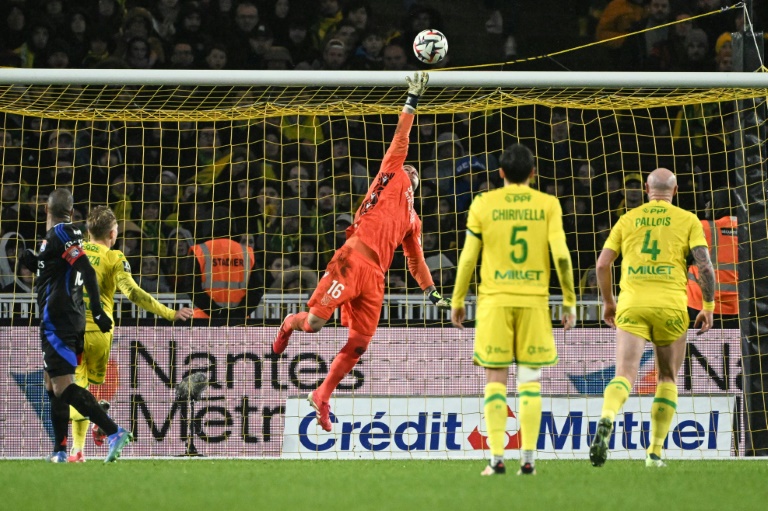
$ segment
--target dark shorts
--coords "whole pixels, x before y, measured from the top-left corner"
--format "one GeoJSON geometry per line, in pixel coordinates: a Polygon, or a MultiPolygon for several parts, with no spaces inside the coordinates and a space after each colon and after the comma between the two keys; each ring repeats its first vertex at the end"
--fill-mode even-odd
{"type": "Polygon", "coordinates": [[[44,368],[50,377],[62,376],[70,374],[74,375],[83,350],[84,340],[84,333],[79,334],[71,333],[63,333],[50,330],[41,329],[41,349],[43,353],[44,368]]]}

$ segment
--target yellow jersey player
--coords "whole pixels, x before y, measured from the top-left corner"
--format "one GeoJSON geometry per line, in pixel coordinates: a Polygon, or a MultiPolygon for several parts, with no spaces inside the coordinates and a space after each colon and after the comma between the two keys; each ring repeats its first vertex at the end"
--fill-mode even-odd
{"type": "Polygon", "coordinates": [[[571,260],[562,223],[562,210],[557,198],[529,187],[529,182],[535,173],[535,162],[532,152],[523,145],[515,144],[505,150],[500,161],[500,172],[506,186],[478,195],[473,201],[468,214],[466,240],[459,261],[452,305],[452,323],[460,329],[465,318],[464,304],[469,282],[482,248],[482,254],[473,359],[474,364],[485,368],[484,410],[489,446],[492,457],[482,476],[506,473],[504,461],[508,409],[506,401],[509,366],[517,363],[518,416],[522,444],[519,474],[535,474],[535,451],[540,429],[542,409],[540,377],[542,367],[555,365],[558,361],[549,306],[550,249],[562,288],[563,300],[562,324],[566,330],[574,326],[576,298],[571,260]]]}
{"type": "Polygon", "coordinates": [[[600,467],[606,462],[614,419],[628,397],[637,375],[641,358],[647,341],[653,342],[657,366],[658,381],[651,412],[651,440],[646,455],[646,467],[664,467],[661,451],[677,406],[677,375],[684,359],[689,319],[687,309],[687,255],[691,253],[698,269],[704,309],[697,316],[694,324],[700,334],[712,327],[714,303],[714,273],[701,223],[695,215],[675,206],[671,202],[677,190],[676,178],[669,169],[659,168],[650,173],[645,186],[649,201],[625,213],[612,229],[597,262],[597,278],[603,302],[603,320],[616,330],[616,375],[605,388],[602,412],[590,450],[590,460],[593,466],[600,467]],[[614,301],[611,265],[622,254],[620,289],[618,304],[614,301]]]}
{"type": "MultiPolygon", "coordinates": [[[[192,317],[193,311],[190,307],[175,311],[161,304],[149,294],[140,288],[131,275],[130,265],[121,251],[113,249],[118,233],[117,221],[113,212],[107,206],[98,206],[92,210],[87,222],[90,241],[83,243],[83,248],[97,276],[101,305],[105,314],[112,320],[115,294],[117,288],[131,301],[142,308],[169,321],[186,320],[192,317]]],[[[81,362],[77,367],[75,373],[75,383],[81,387],[88,388],[89,384],[99,385],[104,382],[113,339],[113,332],[102,333],[94,321],[89,298],[86,293],[84,300],[86,307],[86,323],[84,347],[81,362]]],[[[83,450],[89,424],[89,420],[70,407],[70,416],[72,420],[73,443],[68,462],[85,462],[83,450]]],[[[103,434],[94,424],[94,441],[100,446],[104,440],[103,434]]],[[[109,407],[103,401],[102,406],[109,407]]]]}

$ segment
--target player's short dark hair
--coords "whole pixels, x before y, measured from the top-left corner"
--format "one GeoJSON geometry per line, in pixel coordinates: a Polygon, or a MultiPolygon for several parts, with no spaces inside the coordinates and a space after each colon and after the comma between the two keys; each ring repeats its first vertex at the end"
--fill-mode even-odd
{"type": "Polygon", "coordinates": [[[499,164],[502,169],[507,180],[512,183],[523,183],[529,176],[535,165],[533,153],[525,146],[521,144],[513,144],[505,149],[500,159],[499,164]]]}
{"type": "Polygon", "coordinates": [[[87,228],[92,237],[96,239],[105,239],[117,222],[116,217],[109,207],[104,205],[93,207],[87,219],[87,228]]]}
{"type": "Polygon", "coordinates": [[[71,191],[65,188],[57,188],[49,195],[47,203],[48,209],[48,213],[53,217],[59,219],[69,219],[74,205],[74,200],[71,191]]]}

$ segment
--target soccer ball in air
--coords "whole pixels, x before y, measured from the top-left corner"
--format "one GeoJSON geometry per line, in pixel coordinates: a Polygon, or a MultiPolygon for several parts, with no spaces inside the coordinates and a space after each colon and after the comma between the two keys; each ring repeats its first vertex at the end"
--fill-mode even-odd
{"type": "Polygon", "coordinates": [[[413,49],[416,56],[420,61],[429,64],[436,64],[444,59],[448,50],[448,41],[444,34],[437,30],[433,29],[428,29],[419,33],[415,38],[413,44],[413,49]]]}

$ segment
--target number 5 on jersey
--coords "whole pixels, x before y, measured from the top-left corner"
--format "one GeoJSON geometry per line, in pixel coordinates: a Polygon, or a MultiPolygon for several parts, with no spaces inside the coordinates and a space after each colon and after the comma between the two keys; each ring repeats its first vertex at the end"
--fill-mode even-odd
{"type": "Polygon", "coordinates": [[[334,299],[338,299],[343,291],[345,287],[344,285],[336,280],[333,280],[331,285],[326,294],[330,295],[334,299]]]}
{"type": "Polygon", "coordinates": [[[526,261],[528,253],[528,245],[526,240],[518,236],[519,233],[527,231],[527,226],[516,226],[512,227],[510,243],[514,248],[510,253],[510,257],[513,262],[518,264],[523,263],[526,261]]]}

